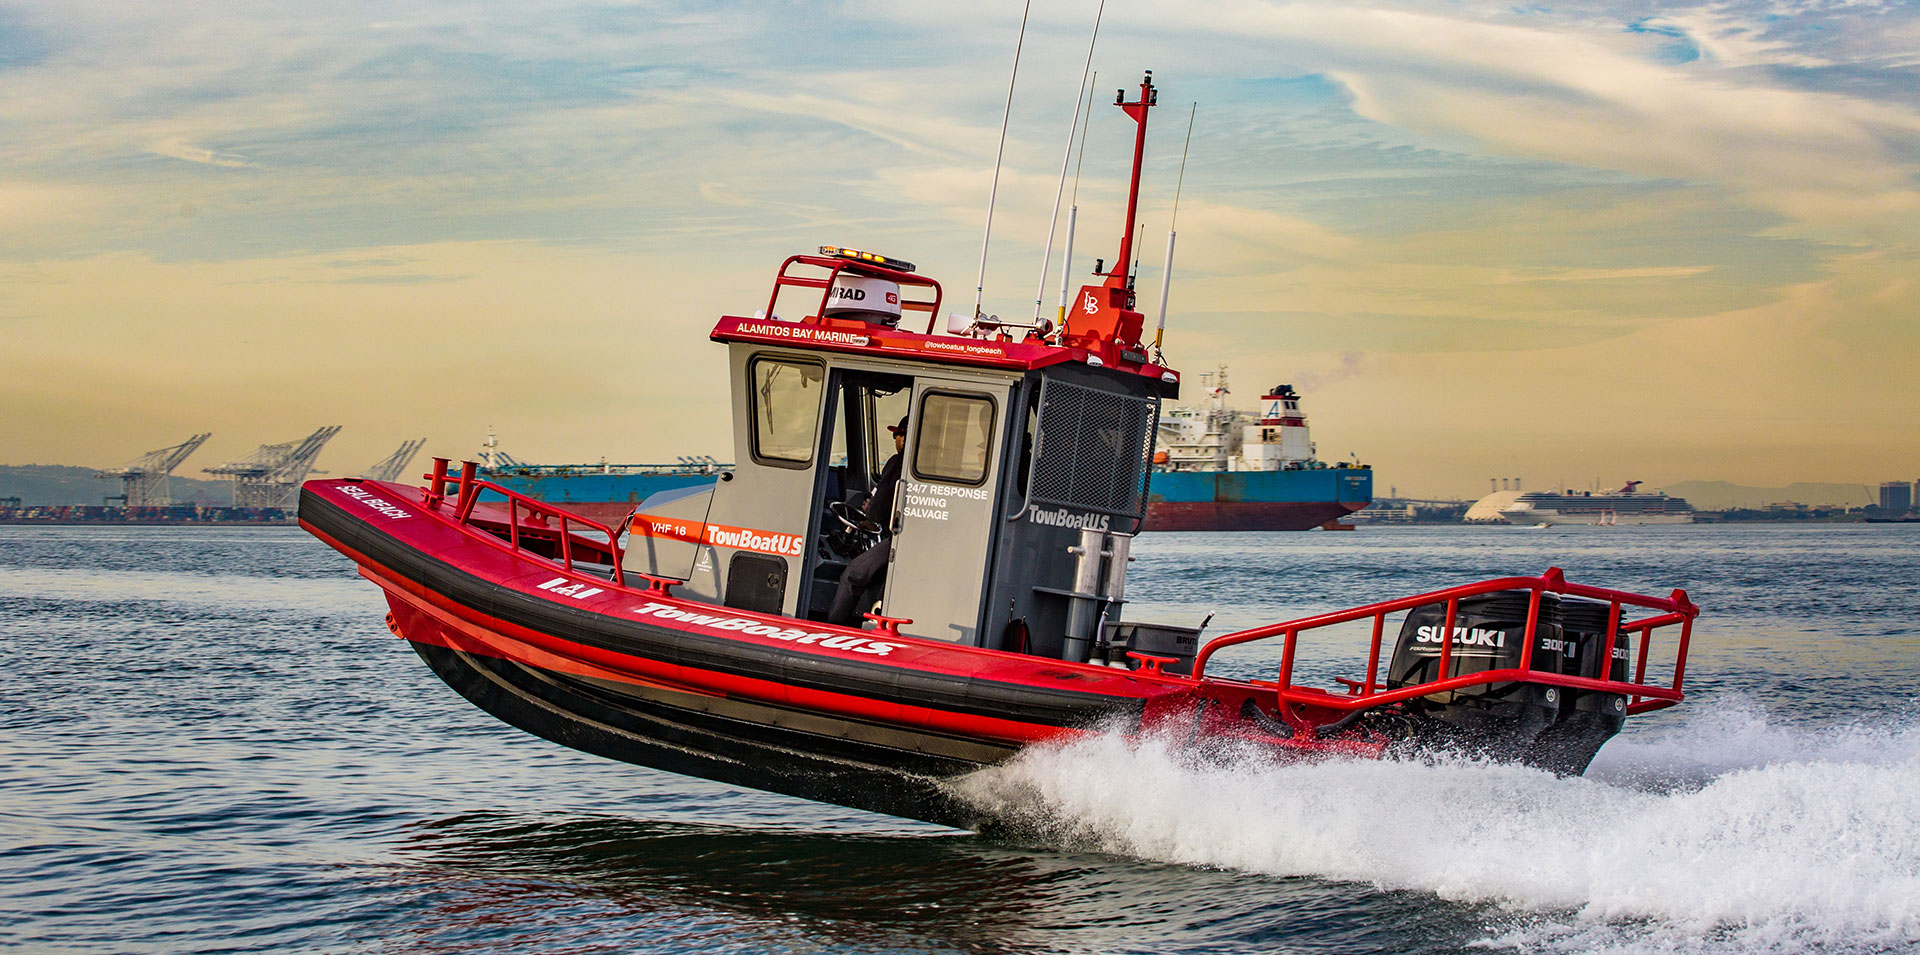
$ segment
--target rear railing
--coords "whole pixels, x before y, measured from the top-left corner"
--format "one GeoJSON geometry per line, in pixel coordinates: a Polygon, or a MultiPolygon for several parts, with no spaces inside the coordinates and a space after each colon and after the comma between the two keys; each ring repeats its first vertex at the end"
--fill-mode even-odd
{"type": "Polygon", "coordinates": [[[1198,653],[1191,677],[1201,679],[1210,658],[1220,649],[1279,636],[1285,638],[1277,687],[1281,701],[1354,711],[1467,687],[1518,681],[1627,695],[1629,715],[1664,708],[1680,702],[1692,622],[1700,612],[1681,589],[1661,598],[1570,583],[1556,567],[1539,576],[1500,578],[1237,632],[1212,640],[1198,653]],[[1550,592],[1607,602],[1609,610],[1601,673],[1610,673],[1616,645],[1622,635],[1639,633],[1640,642],[1630,681],[1599,679],[1532,669],[1543,593],[1550,592]],[[1517,668],[1496,669],[1448,677],[1453,655],[1455,625],[1461,599],[1518,589],[1530,592],[1524,639],[1517,668]],[[1440,642],[1436,680],[1388,690],[1379,671],[1387,615],[1444,602],[1445,625],[1440,642]],[[1365,680],[1339,680],[1346,688],[1345,695],[1293,684],[1293,671],[1302,635],[1324,628],[1369,619],[1373,626],[1365,680]],[[1646,683],[1650,649],[1654,632],[1675,626],[1679,628],[1673,650],[1671,683],[1665,686],[1646,683]],[[1647,616],[1626,620],[1629,608],[1652,612],[1647,616]]]}
{"type": "Polygon", "coordinates": [[[505,538],[500,538],[514,550],[533,553],[526,545],[533,539],[547,541],[546,535],[523,534],[522,514],[545,521],[557,520],[557,555],[550,557],[570,572],[574,570],[576,545],[598,549],[598,542],[575,541],[573,527],[596,531],[606,536],[605,552],[611,557],[612,579],[617,584],[624,584],[621,550],[616,532],[606,525],[567,511],[492,482],[478,479],[476,462],[466,461],[457,476],[448,475],[449,459],[435,457],[433,471],[426,476],[428,483],[422,490],[423,503],[430,509],[439,510],[452,492],[451,517],[459,524],[474,524],[473,511],[482,491],[491,491],[505,497],[505,538]]]}

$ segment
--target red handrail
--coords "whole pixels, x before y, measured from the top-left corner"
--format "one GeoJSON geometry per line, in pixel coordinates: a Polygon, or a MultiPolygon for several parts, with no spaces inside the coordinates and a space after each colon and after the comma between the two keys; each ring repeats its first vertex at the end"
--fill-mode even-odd
{"type": "Polygon", "coordinates": [[[1191,679],[1203,680],[1207,662],[1220,649],[1277,636],[1285,638],[1277,689],[1281,699],[1343,710],[1356,710],[1476,685],[1519,681],[1624,694],[1632,698],[1627,712],[1634,713],[1663,708],[1681,700],[1685,661],[1697,608],[1678,588],[1666,599],[1568,582],[1557,567],[1539,576],[1499,578],[1236,632],[1210,641],[1195,658],[1191,679]],[[1606,601],[1609,605],[1608,635],[1601,659],[1609,673],[1619,634],[1638,631],[1642,641],[1631,680],[1597,679],[1531,669],[1542,595],[1548,591],[1606,601]],[[1460,599],[1514,589],[1530,591],[1528,618],[1518,667],[1449,677],[1452,640],[1460,599]],[[1293,686],[1293,670],[1301,632],[1369,618],[1374,620],[1365,681],[1342,680],[1349,692],[1343,696],[1293,686]],[[1382,689],[1378,672],[1387,614],[1445,602],[1446,617],[1435,681],[1391,690],[1382,689]],[[1649,647],[1654,630],[1679,624],[1671,686],[1663,687],[1645,683],[1649,647]],[[1622,620],[1624,606],[1646,608],[1658,613],[1638,620],[1622,620]]]}
{"type": "Polygon", "coordinates": [[[473,510],[482,491],[492,491],[506,497],[508,535],[506,542],[514,551],[522,551],[520,510],[524,508],[529,518],[555,518],[559,519],[558,538],[560,560],[556,562],[570,572],[574,569],[572,523],[605,534],[612,561],[613,581],[624,586],[622,551],[617,536],[609,526],[538,500],[492,482],[478,478],[476,462],[464,461],[458,478],[448,476],[449,459],[434,458],[434,470],[424,477],[430,482],[422,489],[422,500],[429,508],[438,509],[445,500],[449,484],[456,488],[452,518],[456,523],[471,524],[473,510]]]}
{"type": "Polygon", "coordinates": [[[815,255],[798,254],[789,256],[780,267],[765,315],[773,321],[780,288],[785,287],[822,288],[822,297],[819,309],[812,318],[823,317],[834,280],[851,266],[856,274],[874,275],[893,281],[904,287],[931,288],[934,296],[932,301],[901,299],[900,306],[903,311],[926,311],[929,315],[927,334],[933,334],[942,295],[941,287],[937,281],[927,277],[854,260],[815,255]],[[826,278],[788,275],[789,268],[797,263],[828,269],[826,278]]]}

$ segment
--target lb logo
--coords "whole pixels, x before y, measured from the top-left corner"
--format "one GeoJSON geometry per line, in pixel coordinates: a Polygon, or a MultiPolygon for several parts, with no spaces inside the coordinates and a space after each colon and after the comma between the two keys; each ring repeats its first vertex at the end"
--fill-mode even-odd
{"type": "Polygon", "coordinates": [[[564,577],[558,577],[536,586],[536,589],[547,591],[556,595],[570,597],[576,599],[584,599],[603,592],[604,588],[595,588],[579,582],[570,582],[564,577]]]}
{"type": "Polygon", "coordinates": [[[1089,290],[1085,296],[1083,304],[1083,310],[1086,314],[1091,315],[1096,314],[1099,310],[1096,292],[1089,290]]]}

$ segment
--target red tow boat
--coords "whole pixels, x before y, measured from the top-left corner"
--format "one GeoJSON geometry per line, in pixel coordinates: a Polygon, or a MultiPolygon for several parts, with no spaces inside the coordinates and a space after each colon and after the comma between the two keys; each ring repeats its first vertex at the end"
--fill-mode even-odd
{"type": "Polygon", "coordinates": [[[721,318],[710,337],[728,346],[737,468],[711,486],[656,494],[613,528],[479,479],[475,466],[437,459],[424,487],[351,480],[310,481],[301,492],[300,525],[351,558],[388,595],[388,625],[458,692],[503,721],[567,746],[640,765],[855,807],[964,826],[978,822],[945,781],[1008,758],[1023,746],[1096,732],[1167,733],[1201,751],[1230,741],[1284,756],[1376,757],[1394,748],[1439,744],[1577,774],[1628,716],[1678,703],[1694,608],[1681,590],[1660,598],[1570,583],[1558,572],[1491,580],[1201,640],[1198,628],[1126,620],[1125,580],[1131,541],[1145,514],[1159,402],[1177,396],[1179,377],[1145,344],[1127,265],[1147,113],[1155,98],[1149,77],[1126,110],[1138,125],[1128,223],[1113,270],[1097,269],[1061,327],[958,317],[937,331],[941,286],[899,259],[832,246],[785,261],[761,316],[721,318]],[[1218,650],[1263,639],[1282,641],[1274,679],[1225,679],[1207,673],[1218,650]],[[1296,679],[1296,664],[1358,629],[1371,632],[1345,652],[1351,671],[1318,687],[1296,679]],[[901,328],[907,313],[925,313],[924,331],[901,328]]]}

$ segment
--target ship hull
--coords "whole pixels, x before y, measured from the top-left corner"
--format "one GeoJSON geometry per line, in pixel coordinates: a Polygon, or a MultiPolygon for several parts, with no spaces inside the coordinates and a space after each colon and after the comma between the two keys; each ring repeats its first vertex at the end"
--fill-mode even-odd
{"type": "Polygon", "coordinates": [[[1336,468],[1286,471],[1200,472],[1157,472],[1152,475],[1144,531],[1294,531],[1314,528],[1363,508],[1370,504],[1372,472],[1366,469],[1336,468]]]}
{"type": "Polygon", "coordinates": [[[1155,502],[1150,504],[1142,531],[1295,531],[1311,529],[1345,516],[1362,507],[1335,502],[1288,503],[1200,502],[1155,502]]]}
{"type": "MultiPolygon", "coordinates": [[[[563,507],[572,512],[609,525],[619,525],[645,498],[660,492],[713,484],[717,478],[712,474],[691,473],[683,474],[613,474],[584,471],[571,473],[530,473],[502,469],[485,474],[487,479],[525,495],[563,507]]],[[[499,499],[497,495],[483,495],[482,501],[499,499]]]]}
{"type": "MultiPolygon", "coordinates": [[[[1332,468],[1311,470],[1212,472],[1157,472],[1151,478],[1148,508],[1142,531],[1294,531],[1312,529],[1366,507],[1371,501],[1371,470],[1355,468],[1332,468]]],[[[517,491],[613,526],[618,524],[641,502],[654,493],[713,483],[712,475],[632,475],[587,473],[524,475],[503,471],[490,474],[488,478],[517,491]]]]}
{"type": "Polygon", "coordinates": [[[1549,509],[1530,510],[1521,511],[1503,511],[1503,517],[1511,524],[1588,525],[1602,524],[1615,525],[1654,525],[1689,524],[1695,521],[1692,513],[1668,514],[1618,514],[1607,516],[1597,513],[1566,513],[1549,509]]]}

